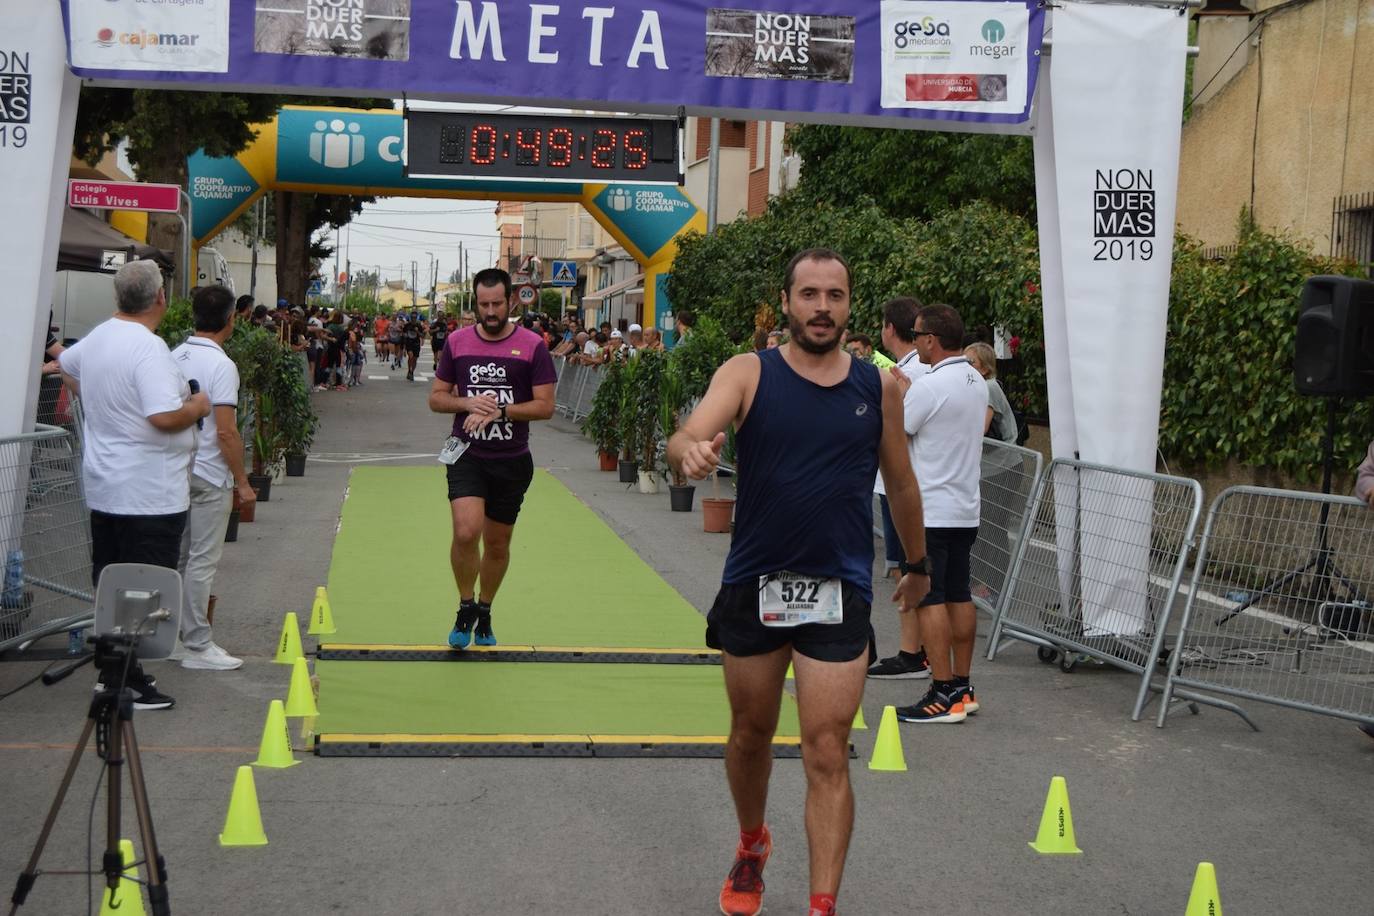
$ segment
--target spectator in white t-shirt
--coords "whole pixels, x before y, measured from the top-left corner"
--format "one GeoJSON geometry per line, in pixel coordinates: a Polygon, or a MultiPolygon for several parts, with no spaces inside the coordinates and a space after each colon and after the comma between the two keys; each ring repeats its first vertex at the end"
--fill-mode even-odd
{"type": "MultiPolygon", "coordinates": [[[[204,391],[193,395],[164,342],[154,333],[168,309],[161,273],[154,261],[130,261],[117,272],[113,281],[119,311],[59,356],[64,382],[81,400],[84,417],[83,484],[91,517],[92,581],[97,584],[104,568],[111,563],[139,563],[176,569],[189,503],[189,472],[195,441],[193,425],[210,413],[210,399],[204,391]]],[[[134,691],[136,709],[168,709],[176,701],[156,691],[154,683],[135,662],[127,683],[134,691]]]]}
{"type": "Polygon", "coordinates": [[[948,305],[927,305],[918,311],[914,329],[915,344],[921,360],[932,368],[912,381],[900,372],[893,372],[904,391],[905,432],[916,439],[916,470],[921,486],[928,558],[932,569],[930,590],[917,612],[933,682],[927,694],[916,704],[896,710],[899,719],[910,722],[959,722],[979,708],[969,681],[977,619],[970,588],[970,562],[980,520],[980,463],[988,398],[986,382],[962,353],[964,325],[957,311],[948,305]]]}
{"type": "Polygon", "coordinates": [[[185,654],[181,660],[182,668],[229,671],[242,666],[242,660],[232,656],[213,641],[208,614],[209,597],[223,546],[235,487],[242,505],[251,505],[257,500],[244,469],[244,445],[236,424],[240,373],[222,348],[234,330],[233,294],[223,286],[200,287],[192,301],[195,334],[171,353],[186,380],[196,379],[201,390],[208,395],[213,409],[197,433],[197,448],[190,481],[190,506],[181,543],[179,567],[183,577],[183,596],[180,632],[185,654]]]}
{"type": "MultiPolygon", "coordinates": [[[[921,362],[917,348],[914,328],[921,303],[913,297],[894,297],[883,305],[882,347],[896,359],[895,366],[906,378],[913,380],[927,373],[930,367],[921,362]]],[[[922,645],[917,614],[914,610],[899,612],[900,642],[897,653],[873,663],[866,672],[868,677],[883,679],[921,679],[930,677],[930,668],[922,645]]],[[[905,558],[887,499],[882,474],[877,474],[873,491],[878,494],[884,535],[885,575],[901,578],[898,568],[900,563],[911,558],[905,558]]],[[[916,438],[908,436],[908,456],[914,471],[916,467],[916,438]]]]}

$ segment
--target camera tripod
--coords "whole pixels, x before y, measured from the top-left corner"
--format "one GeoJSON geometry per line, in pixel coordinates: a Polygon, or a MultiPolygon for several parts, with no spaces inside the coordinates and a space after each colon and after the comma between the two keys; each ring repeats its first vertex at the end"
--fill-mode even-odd
{"type": "MultiPolygon", "coordinates": [[[[148,870],[147,891],[154,916],[170,916],[166,885],[165,859],[159,854],[133,722],[133,695],[126,682],[138,636],[102,635],[94,638],[95,652],[70,666],[42,677],[45,685],[58,682],[92,660],[100,672],[101,690],[94,696],[84,725],[27,866],[18,878],[9,913],[13,916],[26,899],[39,874],[38,863],[90,738],[95,732],[97,753],[108,765],[106,844],[101,867],[108,892],[114,893],[125,870],[119,848],[121,836],[121,776],[127,755],[131,788],[148,870]]],[[[52,871],[48,874],[89,874],[85,872],[52,871]]]]}
{"type": "MultiPolygon", "coordinates": [[[[1329,605],[1344,609],[1362,609],[1370,607],[1368,599],[1336,563],[1336,552],[1329,542],[1329,504],[1323,503],[1320,508],[1317,529],[1317,541],[1313,552],[1305,563],[1272,579],[1214,622],[1216,626],[1221,627],[1266,597],[1281,595],[1284,588],[1309,572],[1312,576],[1310,598],[1323,609],[1329,605]],[[1337,601],[1336,589],[1339,584],[1346,592],[1344,603],[1337,601]]],[[[1323,442],[1323,463],[1322,494],[1330,495],[1331,490],[1338,398],[1328,398],[1326,424],[1323,442]]],[[[1318,625],[1328,627],[1328,621],[1319,619],[1318,625]]]]}

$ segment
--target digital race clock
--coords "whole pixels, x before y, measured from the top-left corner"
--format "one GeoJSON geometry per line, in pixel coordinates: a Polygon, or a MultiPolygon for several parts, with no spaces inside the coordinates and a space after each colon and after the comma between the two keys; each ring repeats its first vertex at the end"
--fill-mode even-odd
{"type": "Polygon", "coordinates": [[[659,118],[460,112],[410,110],[406,112],[405,175],[414,178],[484,178],[510,180],[533,179],[590,182],[682,183],[677,119],[659,118]]]}

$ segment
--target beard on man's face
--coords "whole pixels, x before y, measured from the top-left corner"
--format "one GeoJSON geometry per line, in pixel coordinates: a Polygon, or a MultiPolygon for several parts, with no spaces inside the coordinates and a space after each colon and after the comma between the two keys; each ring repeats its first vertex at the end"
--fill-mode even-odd
{"type": "Polygon", "coordinates": [[[793,315],[788,314],[788,324],[790,337],[803,351],[816,355],[821,355],[832,351],[839,347],[843,329],[836,326],[835,321],[825,314],[814,316],[806,325],[793,315]],[[810,329],[822,334],[834,332],[830,340],[815,340],[807,334],[810,329]]]}

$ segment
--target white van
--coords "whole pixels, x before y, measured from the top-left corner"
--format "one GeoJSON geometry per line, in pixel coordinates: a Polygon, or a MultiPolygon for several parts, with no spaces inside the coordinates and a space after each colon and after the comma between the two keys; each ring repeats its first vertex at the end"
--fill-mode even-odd
{"type": "Polygon", "coordinates": [[[234,293],[235,289],[226,259],[216,249],[208,247],[201,247],[196,254],[197,273],[195,286],[222,285],[234,293]]]}

